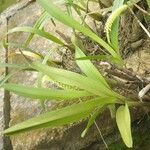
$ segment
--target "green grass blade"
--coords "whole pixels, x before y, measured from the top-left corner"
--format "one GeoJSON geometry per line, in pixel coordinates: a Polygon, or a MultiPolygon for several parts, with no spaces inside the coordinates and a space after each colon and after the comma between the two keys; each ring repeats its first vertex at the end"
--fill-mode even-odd
{"type": "Polygon", "coordinates": [[[146,0],[149,8],[150,10],[150,0],[146,0]]]}
{"type": "MultiPolygon", "coordinates": [[[[118,38],[119,32],[119,24],[120,18],[118,17],[114,22],[111,29],[110,34],[110,38],[111,44],[115,50],[119,51],[119,42],[118,38]]],[[[123,5],[124,1],[125,0],[115,0],[113,3],[112,12],[113,12],[118,8],[123,5]]]]}
{"type": "Polygon", "coordinates": [[[5,68],[5,67],[19,69],[24,69],[22,70],[26,69],[29,69],[29,66],[28,65],[24,65],[14,64],[4,63],[0,63],[0,68],[5,68]]]}
{"type": "Polygon", "coordinates": [[[68,26],[81,32],[95,41],[105,48],[112,56],[117,58],[120,59],[117,54],[114,49],[110,46],[103,40],[99,37],[93,32],[88,28],[84,27],[85,26],[80,25],[80,23],[69,16],[67,15],[56,6],[52,3],[51,3],[47,0],[37,0],[40,5],[52,16],[61,22],[68,26]]]}
{"type": "MultiPolygon", "coordinates": [[[[128,9],[128,5],[124,5],[126,4],[122,5],[114,11],[113,11],[107,20],[105,25],[105,29],[107,37],[108,43],[111,44],[110,33],[111,29],[112,31],[112,26],[114,22],[115,20],[116,22],[116,20],[124,11],[128,9]]],[[[119,49],[115,49],[117,53],[117,51],[119,49]]],[[[114,35],[112,34],[117,35],[116,33],[111,34],[114,35]]],[[[116,31],[116,28],[115,29],[116,31]]]]}
{"type": "Polygon", "coordinates": [[[115,58],[110,55],[90,55],[92,56],[88,55],[90,56],[80,57],[76,58],[76,60],[89,60],[87,59],[93,60],[106,61],[113,63],[114,62],[119,64],[118,59],[115,58]]]}
{"type": "Polygon", "coordinates": [[[90,117],[87,125],[83,132],[82,131],[81,137],[84,137],[87,133],[89,129],[94,123],[96,119],[100,114],[101,112],[102,114],[103,109],[100,107],[98,107],[97,110],[96,109],[90,117]]]}
{"type": "Polygon", "coordinates": [[[4,84],[2,87],[7,90],[12,92],[18,95],[25,96],[23,97],[28,97],[33,99],[48,100],[53,100],[51,99],[58,100],[68,100],[82,97],[91,96],[92,96],[92,94],[84,91],[67,90],[50,89],[44,88],[38,88],[27,86],[15,84],[7,83],[9,84],[4,84]]]}
{"type": "Polygon", "coordinates": [[[35,69],[41,72],[50,77],[50,79],[55,80],[53,81],[59,82],[63,84],[73,86],[77,88],[85,90],[96,95],[103,96],[116,96],[116,94],[112,91],[103,85],[104,84],[96,81],[98,80],[94,80],[88,77],[81,75],[80,74],[69,71],[62,69],[57,68],[48,66],[37,62],[34,62],[31,66],[35,69]]]}
{"type": "MultiPolygon", "coordinates": [[[[49,15],[45,12],[42,13],[42,14],[36,22],[33,28],[38,29],[42,29],[42,27],[43,27],[45,23],[48,18],[49,15]]],[[[27,39],[25,43],[26,48],[27,47],[33,38],[34,37],[34,33],[30,33],[30,34],[27,39]]]]}
{"type": "Polygon", "coordinates": [[[61,40],[54,36],[49,33],[42,30],[37,29],[30,27],[17,27],[15,28],[14,28],[8,31],[8,35],[9,34],[16,32],[26,32],[39,35],[40,36],[52,41],[56,43],[64,46],[65,45],[61,40]]]}
{"type": "Polygon", "coordinates": [[[89,114],[97,107],[101,107],[107,104],[112,103],[115,101],[112,99],[106,101],[106,99],[93,99],[95,100],[91,100],[84,102],[82,102],[78,104],[74,104],[70,106],[60,109],[45,113],[39,116],[28,120],[11,127],[2,132],[5,134],[10,135],[18,133],[32,130],[40,128],[53,127],[61,126],[67,124],[75,122],[88,117],[89,114]]]}
{"type": "MultiPolygon", "coordinates": [[[[100,73],[92,63],[90,60],[76,60],[77,65],[80,67],[81,71],[87,75],[89,77],[93,79],[99,81],[97,82],[102,82],[105,86],[109,87],[109,86],[102,75],[100,73]]],[[[86,56],[76,44],[75,46],[75,58],[81,57],[85,57],[86,56]]]]}

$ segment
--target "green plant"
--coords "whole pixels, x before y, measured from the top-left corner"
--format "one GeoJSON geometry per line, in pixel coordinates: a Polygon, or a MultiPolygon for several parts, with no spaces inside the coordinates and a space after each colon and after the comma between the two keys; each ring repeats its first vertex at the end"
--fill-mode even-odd
{"type": "MultiPolygon", "coordinates": [[[[128,147],[132,147],[133,143],[131,133],[131,121],[130,117],[129,106],[137,105],[138,103],[119,94],[112,90],[105,78],[102,75],[96,68],[89,59],[103,59],[115,64],[119,66],[123,66],[123,61],[120,54],[119,49],[118,38],[119,22],[119,18],[120,14],[133,4],[128,2],[124,5],[124,0],[115,0],[113,4],[112,13],[108,19],[105,28],[108,42],[106,42],[90,29],[84,21],[85,18],[81,15],[81,11],[87,11],[80,2],[70,0],[66,1],[67,6],[68,14],[66,14],[58,9],[58,7],[51,3],[47,0],[37,0],[40,5],[44,10],[43,14],[41,16],[37,21],[33,28],[31,27],[18,27],[11,30],[7,33],[10,34],[16,32],[26,32],[30,33],[30,34],[25,43],[21,46],[17,44],[13,43],[16,47],[24,48],[24,51],[20,51],[20,54],[24,56],[27,62],[24,66],[12,64],[1,64],[2,67],[12,67],[24,70],[26,69],[38,72],[41,74],[46,76],[48,80],[53,81],[60,89],[49,89],[40,87],[32,87],[21,85],[14,84],[10,83],[5,83],[6,80],[12,76],[12,75],[7,76],[2,82],[1,85],[5,89],[25,97],[29,97],[34,99],[38,99],[42,102],[46,100],[54,99],[58,101],[62,100],[66,101],[67,100],[69,101],[80,98],[85,98],[88,100],[79,102],[70,106],[65,107],[60,109],[45,113],[37,117],[33,118],[11,127],[2,132],[5,134],[10,135],[35,129],[46,127],[54,127],[71,123],[76,122],[83,119],[90,119],[85,129],[82,134],[82,137],[84,137],[90,127],[94,124],[95,120],[100,114],[103,110],[108,108],[108,106],[113,106],[116,104],[122,105],[117,109],[116,116],[116,121],[123,140],[128,147]],[[35,34],[50,40],[59,45],[75,51],[75,59],[78,66],[84,75],[79,74],[52,66],[48,65],[48,58],[36,53],[32,50],[26,51],[32,39],[35,34]],[[67,26],[72,28],[74,34],[72,39],[72,43],[63,42],[62,40],[51,34],[43,30],[44,23],[50,18],[56,19],[67,26]],[[86,36],[90,38],[101,46],[105,49],[105,54],[101,55],[93,56],[85,56],[83,47],[81,40],[77,36],[77,32],[81,32],[86,36]],[[83,24],[82,25],[77,21],[71,17],[72,14],[71,9],[72,7],[80,16],[81,20],[83,24]],[[32,62],[33,61],[26,56],[34,57],[37,61],[37,58],[43,59],[44,58],[43,62],[38,61],[32,62]]],[[[91,17],[94,18],[100,14],[96,13],[92,13],[91,17]]],[[[9,43],[4,43],[4,46],[12,44],[9,43]]],[[[44,77],[40,76],[41,81],[44,77]]],[[[54,64],[57,62],[53,62],[54,64]]]]}

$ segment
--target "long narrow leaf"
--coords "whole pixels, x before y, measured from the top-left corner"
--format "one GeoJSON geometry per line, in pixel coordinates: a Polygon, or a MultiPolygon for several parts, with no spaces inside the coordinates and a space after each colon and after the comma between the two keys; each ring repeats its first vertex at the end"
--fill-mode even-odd
{"type": "Polygon", "coordinates": [[[62,69],[57,68],[48,66],[37,62],[33,62],[35,63],[32,63],[32,68],[44,73],[45,75],[49,76],[52,80],[68,85],[77,87],[77,88],[85,90],[96,95],[103,96],[116,96],[116,93],[115,93],[103,85],[104,84],[96,81],[98,80],[94,80],[88,77],[81,75],[80,74],[69,71],[62,69]]]}
{"type": "Polygon", "coordinates": [[[117,58],[120,59],[117,54],[114,49],[110,46],[103,40],[99,37],[93,32],[88,28],[84,27],[85,26],[80,25],[80,23],[69,16],[67,15],[51,2],[50,4],[49,0],[37,0],[40,5],[52,16],[61,22],[68,26],[77,30],[81,32],[87,36],[88,36],[95,41],[105,48],[112,56],[117,58]]]}
{"type": "MultiPolygon", "coordinates": [[[[128,9],[128,5],[124,5],[126,4],[122,5],[118,8],[114,10],[116,11],[113,11],[107,20],[105,25],[105,29],[107,37],[107,39],[109,43],[110,44],[111,44],[110,33],[111,29],[112,31],[112,26],[114,22],[124,11],[128,9]]],[[[115,41],[116,40],[116,36],[117,34],[113,32],[112,36],[114,33],[115,37],[115,41]]],[[[115,26],[114,30],[116,31],[117,27],[116,29],[117,26],[115,26]]],[[[117,44],[116,42],[115,44],[117,44]]],[[[116,48],[116,45],[115,46],[116,48]]],[[[116,50],[117,52],[117,49],[116,50]]]]}
{"type": "MultiPolygon", "coordinates": [[[[119,42],[118,38],[119,32],[119,24],[120,18],[118,17],[114,22],[111,29],[110,34],[110,39],[111,43],[115,50],[116,49],[118,52],[119,50],[119,43],[117,42],[119,42]]],[[[123,5],[124,1],[125,0],[115,0],[113,3],[112,12],[113,12],[118,8],[123,5]]]]}
{"type": "MultiPolygon", "coordinates": [[[[102,82],[105,86],[109,87],[109,86],[102,75],[100,73],[92,63],[90,60],[76,60],[77,65],[80,67],[81,71],[87,75],[89,77],[98,81],[102,82]]],[[[85,57],[86,56],[76,44],[75,46],[75,58],[81,57],[85,57]]]]}
{"type": "Polygon", "coordinates": [[[47,100],[53,100],[51,99],[60,100],[68,100],[82,97],[91,96],[93,95],[89,93],[84,91],[67,90],[61,90],[41,88],[37,88],[21,85],[13,84],[7,83],[9,84],[3,84],[5,85],[1,86],[7,90],[22,96],[27,97],[34,99],[47,100]]]}
{"type": "Polygon", "coordinates": [[[17,27],[15,28],[14,28],[8,31],[8,34],[16,32],[28,32],[34,34],[36,34],[47,39],[52,41],[56,43],[61,45],[65,45],[61,40],[54,36],[49,33],[42,30],[37,29],[30,27],[17,27]]]}
{"type": "Polygon", "coordinates": [[[101,107],[107,104],[113,103],[114,99],[110,99],[106,101],[106,99],[95,99],[89,101],[78,103],[80,104],[75,104],[64,108],[49,112],[46,113],[34,118],[28,120],[11,127],[3,132],[5,134],[10,135],[18,133],[32,130],[40,128],[53,127],[55,127],[71,123],[78,121],[87,117],[91,112],[91,111],[97,107],[101,107]]]}
{"type": "Polygon", "coordinates": [[[30,67],[27,65],[23,65],[15,64],[1,63],[0,64],[0,68],[5,68],[5,67],[19,69],[26,69],[30,67]]]}
{"type": "Polygon", "coordinates": [[[149,8],[150,10],[150,0],[146,0],[149,8]]]}
{"type": "Polygon", "coordinates": [[[87,59],[92,60],[96,60],[103,61],[114,62],[119,63],[117,59],[116,59],[110,55],[90,55],[92,56],[89,55],[84,57],[79,57],[75,59],[78,60],[89,60],[87,59]]]}
{"type": "Polygon", "coordinates": [[[94,123],[99,114],[104,110],[100,107],[99,108],[98,107],[96,111],[94,111],[94,112],[90,117],[87,125],[83,132],[82,131],[81,137],[84,137],[87,133],[89,129],[94,123]]]}
{"type": "MultiPolygon", "coordinates": [[[[44,25],[48,17],[48,14],[45,12],[42,13],[42,14],[36,22],[33,28],[38,29],[42,29],[42,28],[44,25]]],[[[34,36],[34,33],[30,33],[30,34],[27,39],[25,43],[26,48],[27,47],[34,36]]]]}

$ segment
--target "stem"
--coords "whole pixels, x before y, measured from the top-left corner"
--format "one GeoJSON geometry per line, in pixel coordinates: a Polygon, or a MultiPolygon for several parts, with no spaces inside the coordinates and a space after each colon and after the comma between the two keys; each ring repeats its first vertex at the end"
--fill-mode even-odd
{"type": "Polygon", "coordinates": [[[103,142],[106,148],[107,150],[108,148],[108,146],[104,139],[101,131],[96,122],[95,120],[94,123],[98,131],[103,142]]]}

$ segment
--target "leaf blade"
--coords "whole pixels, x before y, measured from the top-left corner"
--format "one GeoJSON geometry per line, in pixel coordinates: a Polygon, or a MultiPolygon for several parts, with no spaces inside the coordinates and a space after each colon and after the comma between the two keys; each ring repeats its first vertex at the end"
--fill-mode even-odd
{"type": "Polygon", "coordinates": [[[131,148],[132,146],[133,148],[133,144],[131,132],[131,122],[129,109],[127,104],[124,106],[120,106],[117,111],[116,114],[116,119],[117,125],[118,127],[122,138],[127,147],[131,148]]]}
{"type": "Polygon", "coordinates": [[[94,124],[95,120],[98,116],[101,112],[102,114],[102,110],[103,111],[101,107],[98,107],[96,111],[95,109],[95,111],[90,117],[86,127],[82,133],[81,135],[82,139],[87,133],[90,127],[94,124]]]}
{"type": "MultiPolygon", "coordinates": [[[[35,29],[41,29],[44,25],[48,17],[48,14],[45,12],[42,13],[42,14],[36,22],[34,26],[35,29]]],[[[25,46],[27,47],[30,43],[34,36],[34,33],[30,33],[30,34],[27,38],[25,42],[25,46]]]]}
{"type": "MultiPolygon", "coordinates": [[[[118,38],[119,34],[119,24],[120,18],[118,17],[114,22],[112,26],[112,28],[110,32],[110,37],[111,43],[115,50],[116,49],[118,52],[119,50],[119,42],[118,38]]],[[[112,11],[114,11],[118,8],[123,5],[124,1],[125,0],[115,0],[113,3],[112,11]]]]}
{"type": "Polygon", "coordinates": [[[34,99],[47,100],[45,99],[51,100],[49,99],[62,100],[69,100],[82,97],[92,96],[93,95],[85,91],[66,90],[61,90],[41,88],[36,88],[28,86],[21,85],[9,83],[3,85],[1,86],[7,90],[19,95],[30,98],[34,99]]]}
{"type": "Polygon", "coordinates": [[[67,107],[42,114],[39,116],[28,120],[11,127],[10,128],[3,131],[3,135],[4,134],[10,135],[22,132],[28,131],[45,127],[54,127],[78,121],[87,117],[89,114],[95,107],[102,106],[108,103],[112,103],[114,101],[112,98],[106,103],[105,99],[101,99],[97,98],[99,99],[89,100],[91,101],[82,102],[78,104],[74,104],[70,106],[67,106],[67,107]]]}
{"type": "MultiPolygon", "coordinates": [[[[80,67],[81,71],[87,75],[89,77],[96,80],[101,82],[108,87],[109,87],[109,86],[104,78],[92,63],[90,60],[76,60],[77,65],[80,67]]],[[[75,58],[81,57],[85,57],[86,56],[82,51],[76,44],[75,47],[75,58]]]]}
{"type": "Polygon", "coordinates": [[[68,85],[77,87],[77,88],[85,90],[96,95],[103,96],[103,97],[107,95],[108,96],[113,96],[111,97],[118,96],[115,93],[106,87],[101,83],[97,83],[97,81],[82,75],[73,72],[58,68],[52,67],[36,62],[32,63],[32,68],[44,73],[45,75],[49,76],[52,80],[68,85]]]}
{"type": "Polygon", "coordinates": [[[64,46],[65,45],[64,42],[61,41],[61,40],[47,32],[45,32],[45,31],[30,27],[16,27],[14,28],[10,30],[9,30],[7,34],[10,34],[16,32],[27,32],[32,34],[36,34],[47,39],[52,41],[60,45],[64,46]]]}
{"type": "Polygon", "coordinates": [[[77,30],[81,32],[92,39],[98,43],[107,50],[108,50],[109,53],[114,57],[118,58],[118,56],[114,49],[110,46],[103,40],[99,37],[93,32],[89,29],[85,27],[80,25],[80,23],[73,19],[69,16],[65,14],[57,7],[52,3],[48,3],[50,2],[47,0],[38,0],[39,5],[45,9],[49,14],[61,22],[68,26],[77,30]]]}

